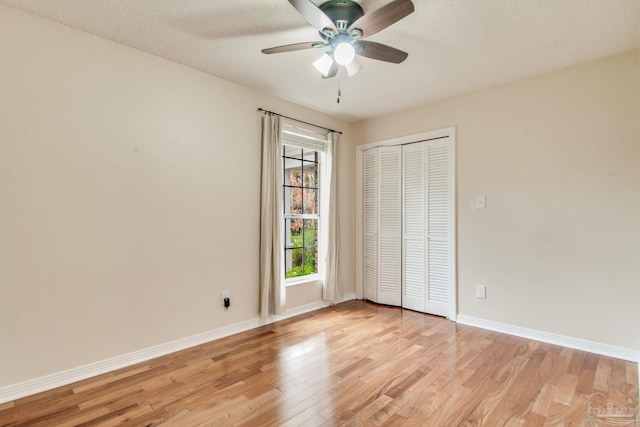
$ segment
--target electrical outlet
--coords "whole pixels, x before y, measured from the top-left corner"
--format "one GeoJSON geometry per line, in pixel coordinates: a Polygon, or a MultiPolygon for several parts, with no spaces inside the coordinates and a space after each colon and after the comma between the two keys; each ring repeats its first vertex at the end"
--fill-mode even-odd
{"type": "Polygon", "coordinates": [[[486,299],[486,287],[483,285],[477,285],[476,288],[476,296],[477,298],[486,299]]]}
{"type": "Polygon", "coordinates": [[[225,305],[225,299],[231,298],[229,296],[229,291],[227,290],[223,290],[221,293],[221,301],[223,308],[225,305]]]}

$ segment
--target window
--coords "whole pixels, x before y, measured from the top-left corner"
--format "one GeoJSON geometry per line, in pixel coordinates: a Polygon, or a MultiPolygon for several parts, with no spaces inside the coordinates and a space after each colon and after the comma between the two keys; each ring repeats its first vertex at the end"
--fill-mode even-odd
{"type": "Polygon", "coordinates": [[[291,283],[320,274],[319,246],[321,229],[320,222],[320,197],[321,193],[320,176],[321,159],[326,142],[326,136],[285,124],[283,128],[283,181],[284,261],[285,281],[291,283]]]}

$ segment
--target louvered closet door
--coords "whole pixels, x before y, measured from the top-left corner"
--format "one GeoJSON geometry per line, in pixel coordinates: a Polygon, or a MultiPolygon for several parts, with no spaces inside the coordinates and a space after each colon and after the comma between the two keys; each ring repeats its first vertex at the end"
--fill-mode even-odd
{"type": "Polygon", "coordinates": [[[445,316],[450,316],[450,291],[451,271],[450,265],[451,201],[451,182],[450,171],[452,167],[449,152],[450,148],[448,142],[428,141],[403,146],[403,252],[402,266],[403,264],[402,306],[414,310],[445,316]]]}
{"type": "Polygon", "coordinates": [[[426,210],[425,165],[425,154],[426,148],[424,143],[416,143],[403,146],[403,181],[404,185],[403,198],[403,238],[402,245],[403,249],[402,272],[403,281],[402,290],[402,307],[422,312],[426,311],[426,225],[425,214],[426,210]]]}
{"type": "Polygon", "coordinates": [[[377,301],[377,232],[378,222],[377,218],[378,214],[377,192],[378,172],[378,153],[376,149],[372,149],[363,152],[363,166],[362,170],[363,178],[363,265],[363,278],[364,298],[373,301],[377,301]]]}
{"type": "Polygon", "coordinates": [[[402,151],[400,146],[390,146],[378,148],[378,161],[379,165],[378,172],[379,181],[378,186],[379,190],[378,195],[378,287],[377,303],[401,306],[401,261],[402,257],[401,236],[402,229],[401,206],[402,183],[401,179],[402,151]]]}
{"type": "Polygon", "coordinates": [[[452,189],[450,143],[437,142],[426,142],[426,192],[427,196],[426,211],[427,260],[426,277],[426,304],[425,311],[437,315],[450,316],[450,283],[452,279],[450,244],[453,224],[451,223],[452,189]]]}

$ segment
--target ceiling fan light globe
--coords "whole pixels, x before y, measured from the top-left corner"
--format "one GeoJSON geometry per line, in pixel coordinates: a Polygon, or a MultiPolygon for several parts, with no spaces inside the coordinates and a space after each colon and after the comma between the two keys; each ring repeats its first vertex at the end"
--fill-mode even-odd
{"type": "Polygon", "coordinates": [[[349,65],[354,60],[355,56],[355,50],[353,46],[349,43],[345,42],[341,42],[335,47],[334,52],[334,58],[336,62],[340,65],[349,65]]]}
{"type": "Polygon", "coordinates": [[[332,65],[333,65],[333,59],[329,55],[325,53],[318,59],[313,63],[314,67],[325,77],[328,75],[332,65]]]}

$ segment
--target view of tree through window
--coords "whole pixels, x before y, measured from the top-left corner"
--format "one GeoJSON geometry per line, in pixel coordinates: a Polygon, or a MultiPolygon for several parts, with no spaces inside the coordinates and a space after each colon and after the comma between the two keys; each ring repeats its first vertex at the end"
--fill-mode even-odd
{"type": "Polygon", "coordinates": [[[319,192],[318,177],[318,152],[285,145],[283,152],[283,182],[285,234],[285,278],[289,279],[318,273],[318,224],[319,220],[318,201],[319,192]]]}

